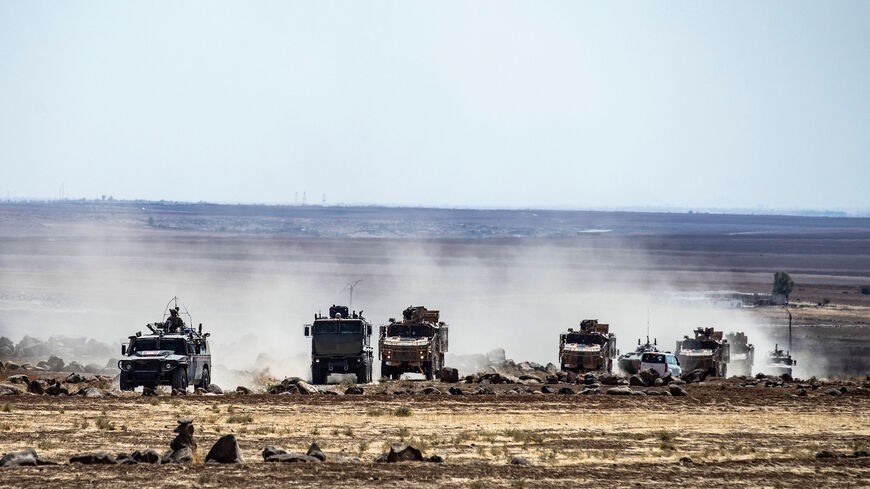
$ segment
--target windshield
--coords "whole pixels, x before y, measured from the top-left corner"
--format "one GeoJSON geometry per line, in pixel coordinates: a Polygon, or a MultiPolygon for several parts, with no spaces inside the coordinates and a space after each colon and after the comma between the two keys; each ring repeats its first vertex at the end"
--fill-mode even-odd
{"type": "Polygon", "coordinates": [[[186,355],[186,343],[184,340],[176,338],[166,338],[159,340],[156,338],[140,338],[133,342],[130,354],[138,352],[162,350],[170,350],[179,355],[186,355]]]}
{"type": "Polygon", "coordinates": [[[683,341],[682,346],[683,349],[695,350],[706,349],[714,350],[718,348],[719,344],[714,340],[707,340],[687,339],[683,341]]]}
{"type": "Polygon", "coordinates": [[[387,332],[387,336],[418,337],[428,337],[432,335],[432,330],[431,326],[424,324],[408,324],[396,323],[390,325],[387,332]]]}
{"type": "Polygon", "coordinates": [[[323,322],[315,322],[313,327],[314,335],[337,334],[358,334],[362,333],[362,324],[358,321],[325,321],[323,322]]]}
{"type": "Polygon", "coordinates": [[[566,343],[570,343],[588,345],[602,345],[606,342],[605,338],[600,335],[585,334],[583,333],[576,332],[574,333],[569,333],[566,338],[566,343]]]}
{"type": "Polygon", "coordinates": [[[665,364],[665,355],[651,353],[647,353],[642,356],[642,362],[647,363],[652,363],[665,364]]]}

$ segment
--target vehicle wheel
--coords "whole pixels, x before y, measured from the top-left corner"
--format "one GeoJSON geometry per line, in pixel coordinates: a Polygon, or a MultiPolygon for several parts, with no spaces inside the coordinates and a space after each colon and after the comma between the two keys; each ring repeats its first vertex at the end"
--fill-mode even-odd
{"type": "Polygon", "coordinates": [[[133,387],[131,387],[129,382],[126,377],[127,377],[126,373],[125,372],[121,372],[119,381],[120,385],[120,390],[123,391],[129,391],[133,390],[133,387]]]}
{"type": "Polygon", "coordinates": [[[366,384],[370,382],[369,368],[367,364],[363,363],[358,368],[356,376],[357,380],[357,384],[366,384]]]}
{"type": "Polygon", "coordinates": [[[381,369],[381,378],[387,378],[392,379],[392,372],[390,367],[384,362],[382,362],[381,369]]]}
{"type": "Polygon", "coordinates": [[[326,383],[326,376],[322,370],[313,368],[312,371],[312,383],[316,385],[321,385],[326,383]]]}
{"type": "Polygon", "coordinates": [[[201,380],[199,384],[199,387],[207,391],[210,385],[210,376],[208,368],[204,368],[203,371],[201,380]]]}
{"type": "Polygon", "coordinates": [[[179,365],[172,373],[171,385],[173,390],[183,391],[187,391],[188,384],[187,373],[185,368],[179,365]]]}
{"type": "Polygon", "coordinates": [[[424,375],[426,380],[432,380],[433,378],[433,374],[432,370],[433,366],[431,362],[427,362],[424,366],[424,375]]]}

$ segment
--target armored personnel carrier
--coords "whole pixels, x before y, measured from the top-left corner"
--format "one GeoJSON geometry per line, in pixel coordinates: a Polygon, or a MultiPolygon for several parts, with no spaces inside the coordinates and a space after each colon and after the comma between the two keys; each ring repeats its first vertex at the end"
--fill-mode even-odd
{"type": "Polygon", "coordinates": [[[609,330],[609,325],[600,323],[595,319],[581,320],[579,331],[569,327],[567,332],[560,334],[559,358],[562,371],[584,372],[600,370],[610,372],[612,368],[612,362],[616,355],[616,337],[609,330]]]}
{"type": "Polygon", "coordinates": [[[792,315],[787,305],[784,308],[788,315],[788,350],[784,351],[775,344],[774,350],[767,353],[767,363],[764,369],[767,372],[774,375],[780,375],[785,374],[792,375],[793,366],[796,365],[796,361],[791,357],[790,353],[792,345],[792,315]]]}
{"type": "Polygon", "coordinates": [[[149,333],[144,334],[140,331],[129,337],[128,344],[121,344],[121,358],[118,363],[120,371],[120,390],[129,391],[141,386],[153,388],[159,385],[170,385],[173,390],[184,391],[191,385],[205,389],[209,387],[212,364],[208,339],[211,333],[203,333],[201,322],[197,330],[192,329],[181,317],[186,315],[190,322],[190,315],[186,308],[180,310],[177,297],[172,299],[165,309],[163,321],[146,324],[149,333]]]}
{"type": "Polygon", "coordinates": [[[379,355],[381,362],[381,376],[396,379],[403,373],[422,373],[428,381],[433,379],[444,365],[444,355],[448,349],[448,325],[440,320],[439,310],[430,310],[423,306],[412,306],[405,309],[401,322],[390,317],[389,324],[380,326],[379,355]]]}
{"type": "Polygon", "coordinates": [[[746,334],[742,332],[729,332],[725,337],[730,346],[730,361],[728,364],[728,369],[731,375],[736,375],[751,376],[754,362],[754,358],[755,346],[749,343],[746,334]]]}
{"type": "Polygon", "coordinates": [[[723,337],[723,333],[710,328],[698,328],[694,330],[694,339],[684,335],[684,339],[676,342],[676,354],[683,371],[687,373],[699,369],[706,370],[709,375],[726,377],[727,373],[727,367],[730,357],[730,345],[723,337]]]}
{"type": "Polygon", "coordinates": [[[316,313],[313,323],[304,326],[305,337],[311,337],[311,363],[312,381],[316,384],[326,384],[329,374],[355,374],[358,383],[370,383],[372,379],[373,351],[370,342],[373,326],[362,316],[362,312],[350,311],[348,306],[330,306],[328,317],[316,313]]]}
{"type": "Polygon", "coordinates": [[[649,342],[649,338],[647,335],[646,343],[642,344],[640,339],[638,339],[638,346],[634,351],[623,354],[618,358],[618,369],[622,372],[629,375],[636,374],[640,372],[641,359],[644,353],[648,353],[659,352],[655,338],[652,344],[649,342]]]}

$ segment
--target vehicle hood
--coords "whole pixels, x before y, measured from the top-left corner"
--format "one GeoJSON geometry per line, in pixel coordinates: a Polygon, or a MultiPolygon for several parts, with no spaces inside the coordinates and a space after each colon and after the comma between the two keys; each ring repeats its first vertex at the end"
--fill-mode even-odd
{"type": "Polygon", "coordinates": [[[175,354],[173,350],[150,350],[148,351],[141,351],[129,356],[128,359],[154,359],[162,361],[176,361],[181,362],[186,361],[187,356],[175,354]]]}
{"type": "Polygon", "coordinates": [[[597,353],[601,351],[601,345],[590,345],[575,343],[566,343],[563,348],[563,351],[567,352],[584,353],[597,353]]]}
{"type": "Polygon", "coordinates": [[[384,345],[389,346],[419,347],[423,347],[428,346],[430,342],[430,338],[426,337],[409,337],[393,336],[384,338],[384,345]]]}

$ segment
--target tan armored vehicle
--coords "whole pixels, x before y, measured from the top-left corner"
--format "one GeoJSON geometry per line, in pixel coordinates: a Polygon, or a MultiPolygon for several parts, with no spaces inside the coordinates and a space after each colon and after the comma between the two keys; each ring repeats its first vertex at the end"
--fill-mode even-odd
{"type": "Polygon", "coordinates": [[[402,373],[422,373],[428,381],[433,379],[444,365],[444,355],[448,348],[448,325],[440,320],[439,310],[429,310],[423,306],[412,306],[405,309],[401,322],[391,318],[389,324],[380,326],[379,357],[381,361],[381,377],[398,379],[402,373]]]}
{"type": "Polygon", "coordinates": [[[609,332],[609,325],[600,323],[594,318],[581,321],[579,331],[569,328],[567,332],[560,334],[559,357],[562,371],[584,372],[602,370],[610,372],[612,368],[612,363],[617,353],[615,336],[609,332]]]}
{"type": "Polygon", "coordinates": [[[729,332],[725,337],[730,346],[730,360],[728,364],[728,369],[731,375],[740,376],[751,376],[754,362],[754,358],[755,346],[749,343],[746,334],[742,332],[729,332]]]}
{"type": "Polygon", "coordinates": [[[727,364],[730,358],[730,345],[723,337],[722,331],[716,331],[712,328],[696,328],[694,332],[694,339],[684,335],[684,339],[676,342],[676,354],[684,373],[688,373],[698,369],[706,370],[709,375],[726,377],[727,371],[727,364]]]}

